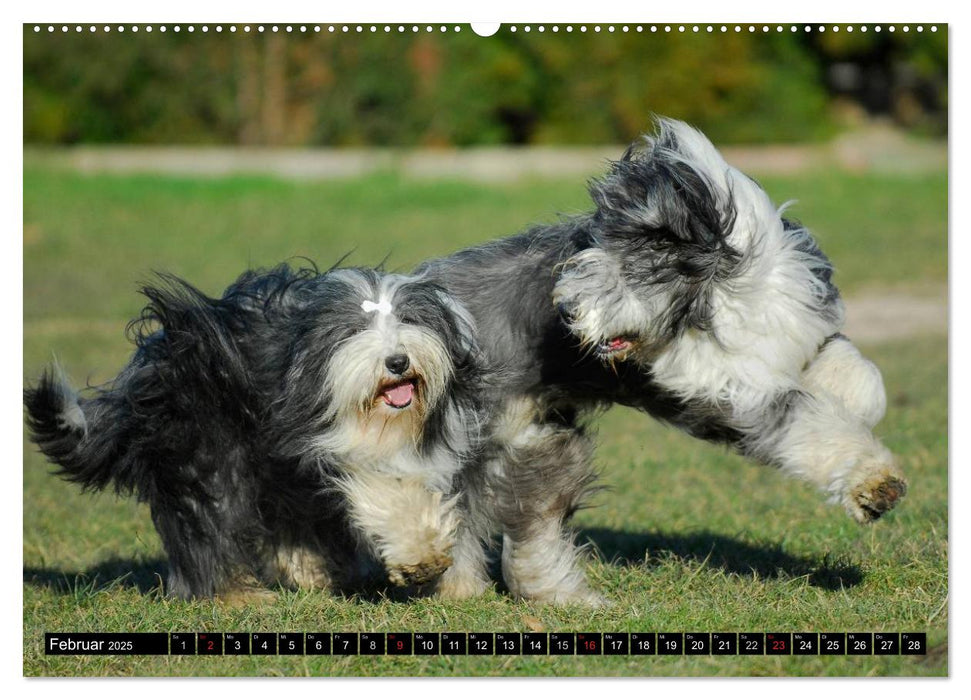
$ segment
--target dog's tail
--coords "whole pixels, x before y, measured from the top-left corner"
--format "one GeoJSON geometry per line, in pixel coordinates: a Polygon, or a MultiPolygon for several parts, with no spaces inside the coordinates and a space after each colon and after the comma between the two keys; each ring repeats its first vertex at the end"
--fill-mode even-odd
{"type": "Polygon", "coordinates": [[[138,348],[132,360],[113,382],[79,397],[56,366],[47,370],[35,386],[24,389],[24,400],[31,437],[50,461],[60,467],[59,475],[88,489],[101,490],[112,484],[118,492],[150,497],[155,489],[178,490],[197,477],[189,466],[198,450],[208,449],[212,416],[237,430],[240,441],[249,437],[258,429],[257,382],[270,380],[254,375],[238,340],[248,337],[249,326],[263,318],[259,298],[212,299],[176,277],[161,274],[158,283],[140,290],[150,300],[140,316],[129,325],[129,334],[138,348]]]}
{"type": "Polygon", "coordinates": [[[83,399],[71,388],[57,365],[44,372],[36,386],[24,390],[24,402],[27,412],[27,423],[31,437],[48,459],[59,467],[59,474],[68,480],[79,484],[86,490],[102,490],[113,482],[118,492],[131,492],[134,484],[133,476],[119,457],[125,423],[120,412],[123,408],[111,391],[101,392],[97,398],[83,399]]]}
{"type": "Polygon", "coordinates": [[[283,274],[282,267],[264,275],[246,273],[220,298],[211,298],[184,280],[170,274],[158,273],[158,283],[143,286],[141,292],[149,301],[139,318],[129,324],[129,333],[150,369],[137,383],[139,397],[146,394],[162,395],[178,415],[205,415],[214,413],[229,418],[234,425],[256,425],[258,409],[256,384],[263,380],[260,374],[270,362],[266,357],[254,365],[249,362],[243,346],[248,338],[255,347],[261,345],[255,336],[271,327],[266,320],[271,300],[285,293],[286,285],[293,284],[294,276],[283,274]]]}

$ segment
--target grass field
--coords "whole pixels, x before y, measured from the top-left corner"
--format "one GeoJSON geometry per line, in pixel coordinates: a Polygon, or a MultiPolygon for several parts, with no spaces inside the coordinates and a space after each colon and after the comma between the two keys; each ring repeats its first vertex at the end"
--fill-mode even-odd
{"type": "MultiPolygon", "coordinates": [[[[947,337],[937,335],[866,347],[884,373],[891,404],[878,432],[899,456],[912,488],[901,507],[873,527],[860,528],[808,488],[712,446],[691,440],[628,410],[611,410],[599,422],[598,461],[609,489],[575,519],[580,539],[593,545],[589,576],[614,604],[601,610],[561,609],[512,600],[498,588],[480,599],[462,602],[339,599],[320,593],[286,592],[273,604],[232,608],[209,602],[176,602],[158,597],[165,560],[145,506],[108,495],[86,495],[55,477],[30,443],[24,442],[24,675],[517,675],[667,676],[700,675],[942,675],[947,673],[948,590],[947,431],[947,337]],[[446,631],[927,631],[931,652],[925,657],[197,657],[45,657],[44,631],[446,631]]],[[[113,376],[129,356],[123,325],[142,305],[133,288],[154,269],[170,270],[217,294],[246,265],[268,265],[301,254],[325,266],[353,249],[352,262],[406,269],[423,259],[587,207],[582,182],[539,181],[506,186],[404,181],[392,174],[325,183],[295,183],[255,178],[205,180],[77,175],[43,170],[27,163],[24,185],[24,378],[31,381],[55,353],[75,381],[97,383],[113,376]]],[[[848,295],[864,290],[941,291],[947,275],[947,182],[945,174],[909,177],[867,176],[827,173],[762,179],[775,201],[800,200],[789,212],[810,226],[837,265],[839,283],[848,295]]]]}

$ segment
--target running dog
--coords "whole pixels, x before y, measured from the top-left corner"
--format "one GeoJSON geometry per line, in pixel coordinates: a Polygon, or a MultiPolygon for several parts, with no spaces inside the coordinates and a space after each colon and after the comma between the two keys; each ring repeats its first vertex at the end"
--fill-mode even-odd
{"type": "MultiPolygon", "coordinates": [[[[584,417],[612,402],[636,407],[697,437],[730,445],[743,454],[816,486],[861,524],[877,519],[904,495],[907,485],[891,454],[870,432],[884,414],[886,399],[880,372],[841,333],[845,309],[832,279],[832,266],[804,227],[785,218],[755,181],[728,165],[704,135],[684,123],[659,119],[657,133],[634,144],[603,178],[590,184],[594,211],[425,263],[416,271],[456,296],[473,314],[488,361],[504,367],[490,432],[487,462],[471,519],[483,538],[490,529],[503,533],[502,570],[510,592],[522,597],[560,603],[599,603],[602,598],[587,586],[567,522],[595,481],[584,417]]],[[[450,570],[454,586],[471,590],[483,584],[482,564],[466,558],[467,571],[450,570]]]]}
{"type": "Polygon", "coordinates": [[[182,598],[260,596],[273,585],[353,589],[381,574],[398,586],[436,583],[461,550],[451,551],[462,526],[460,515],[462,468],[478,459],[483,371],[472,318],[457,301],[432,282],[365,269],[295,270],[285,264],[270,271],[247,271],[219,298],[211,298],[171,275],[142,290],[150,304],[130,327],[138,348],[127,367],[111,383],[79,397],[54,368],[24,394],[32,438],[65,478],[92,490],[113,489],[146,500],[169,561],[167,594],[182,598]]]}

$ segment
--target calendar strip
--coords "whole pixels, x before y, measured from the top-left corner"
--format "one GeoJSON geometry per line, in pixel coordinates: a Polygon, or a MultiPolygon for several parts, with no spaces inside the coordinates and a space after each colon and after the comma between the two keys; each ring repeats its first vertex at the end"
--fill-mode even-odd
{"type": "Polygon", "coordinates": [[[498,656],[522,655],[543,656],[694,656],[700,655],[771,656],[828,655],[851,656],[897,655],[925,655],[927,642],[925,632],[715,632],[387,632],[264,632],[90,633],[70,632],[66,633],[45,633],[45,654],[70,656],[99,655],[259,656],[314,655],[434,656],[449,655],[498,656]]]}

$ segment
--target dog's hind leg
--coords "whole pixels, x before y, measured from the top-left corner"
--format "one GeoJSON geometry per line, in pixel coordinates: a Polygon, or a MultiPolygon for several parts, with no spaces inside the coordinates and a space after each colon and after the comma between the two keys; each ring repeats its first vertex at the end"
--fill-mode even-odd
{"type": "MultiPolygon", "coordinates": [[[[269,595],[260,577],[261,563],[268,555],[255,506],[255,498],[239,481],[233,482],[229,478],[215,477],[205,481],[198,481],[190,486],[159,481],[158,488],[150,502],[152,518],[168,558],[169,571],[166,588],[167,596],[185,599],[197,598],[244,599],[269,595]],[[231,488],[216,485],[222,483],[231,484],[231,488]]],[[[197,473],[204,471],[209,465],[203,460],[193,464],[185,470],[197,473]]]]}
{"type": "Polygon", "coordinates": [[[546,423],[532,423],[507,443],[506,451],[491,468],[495,483],[497,517],[503,529],[502,572],[511,594],[524,598],[561,604],[602,605],[604,599],[589,588],[584,573],[582,551],[575,545],[573,534],[567,526],[568,520],[590,491],[595,475],[592,468],[592,443],[578,428],[546,423]]]}
{"type": "Polygon", "coordinates": [[[167,555],[169,571],[166,582],[166,596],[183,599],[202,598],[212,598],[238,588],[251,588],[246,582],[236,583],[240,577],[238,567],[232,566],[226,559],[222,537],[205,518],[192,515],[198,510],[198,505],[177,510],[169,506],[165,508],[152,507],[152,517],[167,555]]]}

